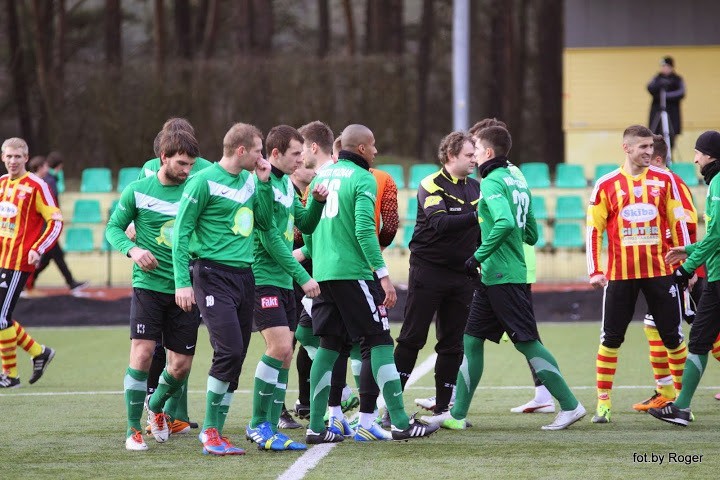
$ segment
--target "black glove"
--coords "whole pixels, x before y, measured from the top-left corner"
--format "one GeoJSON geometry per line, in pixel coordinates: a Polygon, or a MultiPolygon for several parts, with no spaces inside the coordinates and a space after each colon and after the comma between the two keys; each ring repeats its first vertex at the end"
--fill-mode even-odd
{"type": "Polygon", "coordinates": [[[687,288],[689,281],[692,277],[692,274],[688,273],[681,265],[673,273],[673,278],[675,282],[681,290],[687,288]]]}
{"type": "Polygon", "coordinates": [[[467,259],[464,265],[466,274],[469,278],[474,279],[479,277],[478,267],[480,267],[480,263],[473,255],[467,259]]]}

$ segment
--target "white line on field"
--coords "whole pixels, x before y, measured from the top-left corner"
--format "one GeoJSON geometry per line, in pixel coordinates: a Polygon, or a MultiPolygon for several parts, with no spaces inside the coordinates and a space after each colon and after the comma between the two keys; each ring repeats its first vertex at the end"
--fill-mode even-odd
{"type": "MultiPolygon", "coordinates": [[[[317,464],[337,445],[336,443],[315,445],[299,458],[284,472],[278,478],[278,480],[302,480],[308,472],[317,466],[317,464]]],[[[414,369],[406,385],[406,388],[418,381],[421,377],[433,369],[438,354],[434,353],[414,369]]],[[[381,394],[377,402],[378,409],[384,407],[385,403],[381,394]]]]}

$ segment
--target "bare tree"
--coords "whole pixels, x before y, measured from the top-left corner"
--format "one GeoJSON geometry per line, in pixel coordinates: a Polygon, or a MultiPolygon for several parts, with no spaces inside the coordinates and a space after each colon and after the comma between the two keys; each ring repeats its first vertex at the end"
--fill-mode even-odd
{"type": "Polygon", "coordinates": [[[54,104],[54,81],[52,77],[52,54],[51,41],[53,29],[53,2],[49,0],[45,3],[38,0],[32,0],[31,4],[32,18],[32,29],[33,47],[36,61],[35,67],[40,94],[41,108],[37,116],[37,126],[36,149],[45,150],[49,144],[55,111],[54,104]]]}
{"type": "Polygon", "coordinates": [[[419,45],[417,57],[417,73],[418,77],[417,94],[418,113],[417,118],[417,132],[415,153],[417,158],[422,158],[423,152],[424,141],[427,135],[427,123],[428,85],[431,63],[431,52],[434,24],[434,4],[433,0],[423,0],[421,23],[419,35],[419,45]]]}
{"type": "Polygon", "coordinates": [[[122,63],[122,15],[121,0],[105,0],[105,53],[107,64],[114,66],[120,66],[122,63]]]}
{"type": "Polygon", "coordinates": [[[330,34],[331,30],[330,23],[330,19],[329,0],[317,0],[319,20],[318,31],[318,47],[317,54],[319,58],[323,58],[328,54],[330,47],[330,34]]]}
{"type": "Polygon", "coordinates": [[[350,0],[343,0],[343,8],[345,15],[346,28],[347,40],[347,53],[352,56],[356,54],[357,49],[356,44],[356,38],[354,22],[354,18],[352,6],[350,0]]]}
{"type": "Polygon", "coordinates": [[[368,0],[366,6],[366,18],[365,53],[392,53],[401,54],[403,50],[403,0],[368,0]]]}
{"type": "Polygon", "coordinates": [[[240,51],[247,54],[266,54],[270,52],[272,48],[272,39],[274,27],[274,17],[272,3],[266,0],[241,0],[236,3],[237,7],[237,16],[239,32],[239,43],[240,51]]]}
{"type": "Polygon", "coordinates": [[[185,59],[192,59],[193,51],[190,5],[189,0],[175,0],[174,5],[174,10],[175,30],[178,47],[179,56],[185,59]]]}
{"type": "Polygon", "coordinates": [[[64,78],[66,57],[65,44],[65,40],[67,28],[66,13],[66,7],[65,0],[57,0],[56,17],[56,35],[54,55],[55,76],[56,76],[58,88],[61,93],[64,89],[64,78]]]}
{"type": "Polygon", "coordinates": [[[154,5],[154,18],[153,25],[154,47],[154,51],[156,70],[160,78],[164,77],[166,54],[166,38],[165,17],[164,0],[155,0],[154,5]]]}
{"type": "Polygon", "coordinates": [[[7,20],[6,28],[8,33],[9,53],[9,59],[8,70],[11,75],[19,125],[21,134],[31,147],[35,145],[35,140],[33,132],[30,106],[28,90],[28,81],[23,62],[23,54],[21,44],[19,23],[15,0],[5,0],[5,17],[7,20]]]}
{"type": "Polygon", "coordinates": [[[218,0],[209,0],[205,17],[205,22],[203,28],[202,47],[202,51],[205,58],[209,58],[213,56],[215,48],[215,44],[217,36],[219,12],[218,0]]]}

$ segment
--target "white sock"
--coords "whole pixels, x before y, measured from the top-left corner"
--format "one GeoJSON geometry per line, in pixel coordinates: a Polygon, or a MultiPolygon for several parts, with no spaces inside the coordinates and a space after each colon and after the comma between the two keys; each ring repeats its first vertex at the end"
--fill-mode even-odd
{"type": "Polygon", "coordinates": [[[342,420],[343,416],[341,406],[329,406],[330,417],[334,417],[342,420]]]}
{"type": "Polygon", "coordinates": [[[550,393],[544,385],[539,385],[541,386],[535,387],[535,394],[534,401],[539,404],[552,404],[554,403],[552,395],[550,393]]]}
{"type": "Polygon", "coordinates": [[[352,392],[351,388],[346,384],[343,389],[341,396],[341,401],[345,401],[351,396],[352,392]]]}
{"type": "Polygon", "coordinates": [[[373,423],[377,417],[377,411],[371,413],[367,413],[359,412],[359,425],[366,429],[370,429],[373,423]]]}

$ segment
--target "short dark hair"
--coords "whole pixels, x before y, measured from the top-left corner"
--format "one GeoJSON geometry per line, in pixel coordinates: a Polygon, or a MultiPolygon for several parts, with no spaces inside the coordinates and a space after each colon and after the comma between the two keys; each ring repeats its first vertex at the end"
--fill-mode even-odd
{"type": "Polygon", "coordinates": [[[662,135],[655,134],[653,137],[653,144],[654,150],[653,157],[660,156],[665,163],[668,151],[667,145],[662,135]]]}
{"type": "Polygon", "coordinates": [[[29,160],[28,165],[28,170],[34,173],[36,173],[43,165],[47,163],[47,161],[46,157],[42,156],[34,156],[29,160]]]}
{"type": "Polygon", "coordinates": [[[631,125],[625,129],[623,134],[623,138],[630,137],[639,137],[644,138],[649,137],[653,137],[653,132],[648,128],[642,125],[631,125]]]}
{"type": "Polygon", "coordinates": [[[508,130],[500,126],[492,126],[480,130],[476,135],[477,139],[487,146],[493,148],[495,156],[507,156],[512,148],[512,139],[508,130]]]}
{"type": "Polygon", "coordinates": [[[301,126],[298,131],[303,136],[306,143],[316,143],[323,152],[327,154],[331,154],[333,149],[334,135],[332,130],[328,125],[323,122],[317,120],[301,126]]]}
{"type": "Polygon", "coordinates": [[[443,138],[440,143],[438,150],[438,159],[441,164],[446,164],[451,156],[458,156],[462,150],[463,146],[467,142],[473,143],[471,137],[468,133],[461,131],[454,131],[443,138]]]}
{"type": "Polygon", "coordinates": [[[64,159],[62,154],[57,151],[51,151],[47,156],[48,165],[52,170],[63,164],[64,159]]]}
{"type": "Polygon", "coordinates": [[[159,146],[159,153],[167,157],[171,157],[177,154],[186,154],[193,158],[199,157],[199,145],[194,135],[188,131],[182,130],[177,130],[175,131],[165,131],[160,139],[159,146]]]}
{"type": "Polygon", "coordinates": [[[480,130],[493,126],[499,126],[507,129],[507,125],[504,121],[499,120],[495,117],[491,118],[486,118],[477,122],[470,128],[468,132],[471,136],[475,137],[480,130]]]}
{"type": "Polygon", "coordinates": [[[288,125],[280,125],[272,128],[268,133],[265,144],[268,157],[276,147],[281,154],[285,154],[285,153],[289,147],[292,140],[297,140],[302,145],[304,142],[304,138],[295,128],[288,125]]]}

